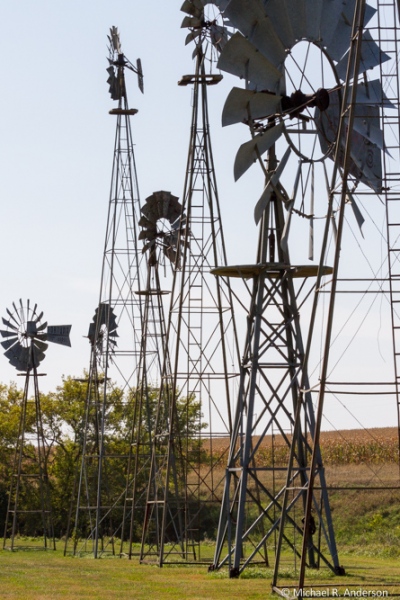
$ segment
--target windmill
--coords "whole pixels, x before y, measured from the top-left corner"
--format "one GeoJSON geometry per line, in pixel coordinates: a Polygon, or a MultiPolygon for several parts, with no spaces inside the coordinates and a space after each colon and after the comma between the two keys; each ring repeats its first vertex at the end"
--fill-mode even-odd
{"type": "Polygon", "coordinates": [[[43,312],[39,312],[36,304],[32,305],[29,298],[25,305],[20,298],[18,305],[13,302],[11,310],[7,308],[7,318],[1,318],[6,330],[0,330],[1,337],[6,339],[1,344],[10,363],[18,371],[25,375],[25,382],[22,399],[18,434],[16,442],[5,524],[3,547],[12,551],[19,548],[25,549],[29,547],[16,545],[16,536],[30,519],[35,519],[33,526],[43,534],[43,550],[55,549],[55,543],[47,465],[49,451],[44,430],[38,382],[38,377],[42,375],[38,373],[39,366],[44,359],[49,342],[70,346],[70,325],[50,326],[43,319],[43,312]],[[34,417],[28,409],[30,382],[33,378],[34,396],[34,417]]]}
{"type": "Polygon", "coordinates": [[[83,449],[79,481],[75,502],[75,519],[70,525],[66,545],[73,536],[73,554],[89,551],[96,559],[103,552],[114,551],[114,531],[122,523],[124,486],[111,489],[108,483],[108,473],[110,469],[126,469],[129,451],[123,454],[113,452],[112,460],[108,458],[109,429],[108,416],[113,407],[113,396],[123,393],[128,397],[136,382],[139,361],[143,318],[141,297],[136,292],[141,290],[144,284],[141,269],[142,259],[138,245],[138,222],[140,218],[140,201],[130,118],[139,111],[129,107],[125,78],[126,69],[137,74],[139,88],[143,93],[143,76],[140,58],[133,66],[122,51],[119,33],[117,27],[111,27],[109,37],[108,82],[110,95],[117,105],[108,112],[116,118],[116,130],[106,232],[102,264],[99,301],[88,334],[91,350],[88,380],[86,418],[84,426],[83,449]]]}
{"type": "Polygon", "coordinates": [[[217,66],[245,81],[245,89],[234,88],[228,96],[223,113],[223,125],[243,122],[250,128],[250,139],[239,147],[234,166],[234,175],[237,180],[257,161],[265,177],[264,190],[255,207],[254,217],[260,231],[256,264],[214,269],[215,275],[237,277],[251,282],[247,334],[240,375],[240,386],[233,425],[225,488],[213,568],[229,567],[231,577],[236,577],[252,562],[269,565],[268,545],[274,545],[274,585],[277,589],[284,545],[292,549],[294,560],[300,559],[299,589],[303,587],[306,566],[315,568],[322,562],[338,575],[344,572],[339,561],[319,441],[333,318],[345,204],[352,207],[356,221],[361,226],[363,219],[356,198],[357,194],[376,196],[389,188],[384,170],[384,134],[380,119],[394,105],[382,90],[382,71],[392,55],[382,51],[367,27],[376,12],[385,10],[378,1],[376,7],[354,0],[337,3],[325,0],[296,2],[268,0],[232,0],[225,6],[224,17],[237,30],[224,47],[217,66]],[[311,384],[308,371],[319,299],[328,275],[330,304],[325,326],[325,343],[318,386],[311,384]],[[289,252],[289,240],[298,216],[309,226],[309,241],[304,252],[296,243],[296,253],[313,260],[315,226],[322,224],[319,265],[292,262],[289,252]],[[262,463],[262,448],[270,436],[273,441],[277,432],[287,449],[286,459],[271,465],[262,463]],[[315,278],[309,292],[314,298],[304,343],[298,310],[306,297],[305,288],[311,278],[315,278]],[[337,239],[331,267],[327,265],[328,240],[332,229],[337,239]],[[311,389],[318,390],[318,410],[314,411],[311,389]],[[366,77],[369,69],[375,70],[371,81],[366,77]]]}
{"type": "MultiPolygon", "coordinates": [[[[199,527],[220,504],[222,496],[221,480],[213,479],[212,469],[202,469],[201,452],[208,451],[211,464],[221,464],[224,459],[213,454],[212,440],[215,435],[229,435],[232,420],[231,409],[232,385],[236,378],[235,365],[238,361],[237,340],[232,296],[229,284],[210,275],[211,268],[226,263],[226,255],[208,118],[208,88],[219,83],[223,76],[212,71],[215,54],[219,52],[229,37],[227,28],[218,22],[218,15],[206,15],[206,2],[196,0],[183,2],[182,9],[185,15],[181,26],[189,30],[185,43],[194,43],[195,70],[193,74],[184,75],[178,84],[193,87],[191,131],[182,202],[186,226],[180,229],[177,241],[175,264],[167,324],[165,349],[158,401],[160,442],[153,438],[152,467],[149,479],[140,558],[141,562],[156,562],[161,565],[173,562],[194,562],[199,560],[199,527]],[[196,406],[196,415],[193,422],[188,411],[183,423],[178,421],[179,407],[196,406]]],[[[150,242],[155,234],[142,233],[150,242]]]]}
{"type": "MultiPolygon", "coordinates": [[[[161,372],[169,373],[171,378],[170,358],[165,345],[166,335],[166,327],[164,299],[170,292],[162,289],[160,275],[160,267],[181,268],[182,244],[180,237],[185,229],[186,217],[177,197],[166,191],[158,191],[146,198],[141,210],[142,215],[139,224],[142,228],[139,237],[144,243],[142,252],[147,262],[146,286],[138,293],[143,299],[143,312],[142,337],[136,387],[134,391],[134,406],[131,429],[130,447],[131,451],[127,469],[123,518],[121,528],[121,553],[122,555],[124,539],[129,539],[128,555],[132,558],[133,550],[134,532],[140,531],[142,527],[147,499],[156,485],[154,480],[159,476],[161,465],[166,456],[170,416],[167,393],[159,396],[158,389],[161,372]]],[[[157,512],[159,508],[154,502],[151,509],[157,512]]]]}

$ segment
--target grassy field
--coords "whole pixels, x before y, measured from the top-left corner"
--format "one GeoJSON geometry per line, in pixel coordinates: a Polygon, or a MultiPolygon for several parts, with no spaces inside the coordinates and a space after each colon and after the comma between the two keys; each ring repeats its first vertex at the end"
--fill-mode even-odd
{"type": "MultiPolygon", "coordinates": [[[[0,553],[0,598],[10,600],[75,600],[79,599],[108,600],[127,598],[138,600],[160,599],[217,600],[238,598],[259,600],[274,597],[271,592],[271,570],[250,568],[237,580],[228,579],[226,572],[209,574],[205,566],[169,566],[160,568],[118,558],[96,560],[88,558],[63,557],[61,550],[45,552],[36,551],[4,552],[0,553]]],[[[400,572],[398,559],[381,559],[343,555],[346,566],[346,577],[332,577],[329,571],[323,570],[308,578],[308,591],[339,593],[362,590],[367,593],[387,591],[389,595],[400,594],[400,572]]],[[[281,585],[296,585],[295,575],[287,571],[281,585]]]]}
{"type": "MultiPolygon", "coordinates": [[[[346,576],[338,578],[326,569],[308,572],[306,595],[316,596],[341,594],[373,597],[400,594],[400,503],[399,472],[397,454],[397,429],[384,429],[371,432],[340,432],[323,434],[321,446],[324,456],[335,530],[341,564],[346,568],[346,576]],[[364,486],[373,489],[353,489],[364,486]]],[[[0,598],[10,600],[68,600],[77,599],[110,600],[119,598],[154,599],[265,599],[271,597],[271,569],[248,568],[238,580],[230,580],[226,571],[208,573],[205,565],[187,566],[168,565],[161,569],[155,566],[138,564],[137,559],[111,557],[98,560],[91,558],[64,557],[60,541],[57,551],[21,550],[16,552],[0,551],[0,598]]],[[[293,597],[291,586],[295,586],[297,578],[292,558],[288,558],[287,563],[283,562],[280,584],[290,589],[289,596],[293,597]]],[[[202,557],[211,558],[213,551],[212,541],[202,545],[202,557]]],[[[226,449],[226,440],[217,440],[222,455],[226,449]]],[[[264,459],[268,462],[268,442],[264,459]]]]}

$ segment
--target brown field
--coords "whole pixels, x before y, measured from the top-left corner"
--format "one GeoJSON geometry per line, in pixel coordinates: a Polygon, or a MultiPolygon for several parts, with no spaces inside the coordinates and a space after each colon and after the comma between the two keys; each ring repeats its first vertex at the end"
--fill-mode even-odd
{"type": "MultiPolygon", "coordinates": [[[[325,466],[336,465],[360,464],[366,462],[371,464],[398,463],[399,459],[399,435],[397,427],[389,427],[385,428],[376,428],[367,430],[359,429],[321,432],[320,445],[325,466]]],[[[263,439],[259,451],[261,460],[271,462],[274,455],[275,461],[285,460],[287,456],[287,446],[281,435],[268,436],[263,439]]],[[[229,448],[229,439],[224,437],[203,440],[204,447],[209,454],[212,446],[212,453],[216,458],[226,456],[229,448]]],[[[259,438],[255,437],[253,443],[257,443],[259,438]]]]}

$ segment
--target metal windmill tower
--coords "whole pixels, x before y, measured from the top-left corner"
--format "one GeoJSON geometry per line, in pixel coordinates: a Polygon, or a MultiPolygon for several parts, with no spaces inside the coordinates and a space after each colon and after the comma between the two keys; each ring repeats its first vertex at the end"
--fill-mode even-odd
{"type": "MultiPolygon", "coordinates": [[[[38,373],[38,367],[45,357],[49,341],[70,347],[69,333],[71,329],[71,325],[49,326],[43,320],[43,312],[39,313],[36,303],[33,307],[28,299],[25,305],[20,299],[18,307],[14,302],[11,310],[7,309],[8,317],[1,320],[7,329],[0,331],[1,336],[7,339],[0,344],[6,349],[5,355],[13,366],[25,376],[25,381],[22,399],[18,433],[15,448],[3,541],[3,548],[13,551],[17,549],[26,549],[30,547],[16,543],[16,536],[31,522],[33,526],[43,537],[43,550],[55,549],[55,541],[52,514],[52,507],[48,475],[48,460],[49,448],[44,431],[38,379],[42,374],[38,373]],[[28,406],[31,379],[33,381],[34,399],[34,414],[30,413],[28,406]]],[[[41,548],[36,545],[31,547],[37,549],[41,548]]]]}
{"type": "Polygon", "coordinates": [[[182,251],[178,239],[182,234],[185,227],[185,215],[177,198],[167,191],[157,191],[147,198],[141,210],[142,215],[139,224],[142,228],[139,238],[144,241],[143,252],[147,260],[147,272],[146,283],[140,294],[143,299],[143,313],[142,336],[132,419],[129,461],[127,471],[123,518],[121,529],[121,554],[123,553],[125,540],[129,540],[128,556],[133,556],[133,540],[141,530],[149,483],[153,477],[151,473],[154,461],[152,455],[153,445],[162,449],[163,443],[160,439],[161,432],[168,431],[168,406],[162,402],[157,402],[160,377],[163,367],[165,372],[172,373],[169,356],[165,355],[166,327],[164,300],[171,292],[162,288],[160,273],[160,267],[180,268],[182,251]]]}
{"type": "Polygon", "coordinates": [[[111,184],[101,277],[99,303],[89,330],[88,338],[91,344],[91,355],[88,380],[87,403],[82,448],[82,458],[77,495],[74,524],[69,526],[70,534],[74,541],[73,553],[90,550],[96,558],[106,549],[108,541],[114,553],[114,536],[116,525],[122,523],[124,485],[111,489],[108,483],[109,470],[125,472],[129,453],[111,449],[112,437],[110,433],[109,414],[116,402],[122,402],[121,393],[129,398],[130,390],[135,387],[140,353],[142,322],[142,303],[140,294],[143,284],[141,277],[141,253],[138,247],[138,222],[140,218],[140,203],[130,118],[139,111],[129,108],[125,79],[126,68],[138,75],[139,88],[143,93],[143,78],[140,58],[134,67],[123,53],[117,28],[111,27],[109,39],[109,54],[108,81],[111,97],[118,105],[109,112],[117,118],[111,184]],[[78,543],[79,539],[83,542],[82,549],[78,543]]]}
{"type": "Polygon", "coordinates": [[[323,563],[338,575],[344,572],[339,562],[319,440],[330,346],[345,204],[351,205],[358,221],[361,217],[355,199],[357,194],[375,196],[384,193],[383,156],[384,144],[379,111],[390,107],[379,78],[367,81],[367,69],[380,69],[390,57],[381,50],[366,26],[381,6],[373,7],[356,0],[341,3],[341,11],[333,1],[299,2],[295,9],[290,1],[231,0],[225,8],[224,17],[238,30],[223,50],[217,66],[245,80],[246,89],[234,88],[228,97],[223,114],[224,125],[243,122],[250,126],[251,139],[239,148],[234,167],[236,180],[255,162],[259,162],[265,175],[265,189],[255,208],[255,218],[260,230],[256,264],[215,269],[216,274],[249,280],[250,306],[247,321],[247,334],[240,375],[240,384],[232,432],[223,504],[221,510],[213,568],[228,566],[232,577],[236,577],[251,563],[270,564],[269,548],[274,566],[273,585],[277,587],[285,549],[291,549],[294,560],[300,563],[299,588],[303,587],[305,569],[323,563]],[[323,214],[319,265],[293,263],[289,251],[289,234],[293,233],[296,216],[302,217],[309,225],[308,258],[313,259],[317,211],[323,214]],[[329,289],[329,310],[324,326],[324,350],[318,384],[311,382],[308,371],[319,299],[329,289]],[[300,310],[310,293],[314,298],[304,340],[300,320],[300,310]],[[337,235],[332,267],[327,267],[329,238],[332,228],[337,235]],[[271,459],[266,458],[263,452],[267,444],[272,446],[271,459]],[[312,399],[312,389],[318,390],[317,412],[312,399]],[[327,275],[331,276],[328,288],[323,285],[327,275]],[[275,443],[278,435],[281,443],[281,453],[275,443]]]}
{"type": "Polygon", "coordinates": [[[189,149],[182,203],[184,218],[178,239],[181,255],[175,269],[170,302],[164,357],[158,402],[158,419],[153,439],[152,460],[142,537],[141,562],[156,561],[160,565],[173,562],[191,562],[199,560],[199,523],[218,511],[222,495],[221,481],[214,480],[213,468],[202,465],[202,456],[206,451],[213,466],[223,463],[224,457],[214,457],[212,442],[219,433],[227,437],[232,428],[231,395],[236,376],[235,369],[238,359],[237,340],[232,297],[229,284],[210,275],[210,269],[227,263],[211,141],[208,112],[208,88],[221,80],[221,75],[211,72],[213,52],[222,48],[228,37],[226,30],[213,19],[206,20],[203,1],[185,1],[181,10],[187,14],[181,26],[190,28],[186,43],[195,42],[194,56],[196,63],[194,74],[182,76],[179,86],[193,86],[193,103],[189,149]]]}

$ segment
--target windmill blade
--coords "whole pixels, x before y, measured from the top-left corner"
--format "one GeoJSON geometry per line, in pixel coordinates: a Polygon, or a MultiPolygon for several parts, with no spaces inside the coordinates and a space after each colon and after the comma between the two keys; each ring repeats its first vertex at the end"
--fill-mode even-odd
{"type": "Polygon", "coordinates": [[[31,316],[31,317],[33,320],[36,314],[37,308],[37,304],[35,303],[31,316]]]}
{"type": "Polygon", "coordinates": [[[353,129],[363,136],[365,138],[377,146],[380,150],[384,150],[384,143],[383,132],[380,127],[379,107],[368,106],[360,107],[355,107],[355,114],[353,126],[353,129]]]}
{"type": "Polygon", "coordinates": [[[37,367],[39,366],[42,361],[45,357],[45,353],[39,349],[34,346],[33,345],[32,350],[34,366],[37,367]]]}
{"type": "MultiPolygon", "coordinates": [[[[391,59],[390,56],[381,50],[380,48],[373,39],[369,31],[365,31],[363,34],[363,38],[361,46],[361,53],[359,73],[363,73],[391,59]]],[[[346,53],[336,66],[336,70],[340,78],[344,81],[346,76],[348,61],[348,53],[346,53]]]]}
{"type": "Polygon", "coordinates": [[[42,319],[44,313],[42,312],[44,311],[42,311],[35,320],[36,324],[37,323],[42,319]]]}
{"type": "Polygon", "coordinates": [[[30,349],[24,347],[20,345],[17,345],[12,348],[8,350],[4,353],[8,359],[11,365],[15,367],[17,370],[24,371],[30,369],[30,349]]]}
{"type": "Polygon", "coordinates": [[[300,40],[305,37],[307,39],[311,41],[318,39],[320,30],[320,25],[323,2],[322,0],[298,0],[296,3],[296,7],[289,12],[291,27],[295,40],[300,40]]]}
{"type": "MultiPolygon", "coordinates": [[[[20,321],[16,319],[13,313],[7,308],[6,307],[6,312],[15,323],[17,326],[18,328],[20,325],[20,321]]],[[[3,318],[3,322],[4,324],[4,320],[3,318]]],[[[8,326],[12,327],[11,325],[8,326]]]]}
{"type": "Polygon", "coordinates": [[[284,253],[288,254],[289,249],[288,244],[289,235],[293,210],[294,205],[296,200],[297,194],[302,172],[302,165],[300,160],[298,166],[291,200],[288,204],[288,215],[286,219],[282,234],[280,245],[284,253]]]}
{"type": "Polygon", "coordinates": [[[380,193],[382,192],[382,167],[381,152],[378,148],[371,144],[365,144],[365,139],[356,132],[354,132],[350,153],[355,166],[357,167],[356,178],[372,188],[375,192],[380,193]]]}
{"type": "MultiPolygon", "coordinates": [[[[364,183],[380,194],[382,187],[382,163],[381,148],[374,143],[378,142],[383,147],[383,139],[379,130],[379,120],[377,118],[378,107],[364,105],[356,108],[356,118],[351,138],[350,165],[350,173],[355,179],[364,183]],[[370,115],[364,124],[360,115],[370,115]],[[362,134],[357,130],[362,128],[362,134]],[[368,123],[370,117],[372,122],[368,123]]],[[[331,96],[331,101],[327,110],[321,113],[316,108],[315,119],[322,153],[327,153],[331,145],[335,142],[339,124],[340,106],[340,100],[338,92],[334,92],[331,96]]],[[[345,143],[342,139],[340,146],[339,164],[343,166],[345,143]]],[[[330,158],[333,159],[333,155],[329,154],[330,158]]]]}
{"type": "Polygon", "coordinates": [[[185,0],[182,5],[180,10],[188,14],[196,17],[200,17],[203,13],[204,7],[205,2],[203,2],[200,0],[185,0]]]}
{"type": "Polygon", "coordinates": [[[2,337],[12,337],[16,339],[18,339],[17,332],[12,331],[0,330],[0,333],[2,337]]]}
{"type": "Polygon", "coordinates": [[[235,159],[234,170],[235,181],[239,179],[257,159],[261,157],[277,140],[283,132],[283,124],[281,123],[272,127],[263,133],[257,135],[248,142],[241,145],[235,159]]]}
{"type": "Polygon", "coordinates": [[[291,21],[291,15],[293,11],[293,7],[290,0],[263,0],[263,3],[265,12],[271,20],[280,39],[285,48],[291,48],[296,42],[293,32],[291,21]]]}
{"type": "Polygon", "coordinates": [[[37,332],[40,332],[46,329],[48,324],[46,323],[48,322],[45,322],[38,327],[36,329],[37,332]]]}
{"type": "MultiPolygon", "coordinates": [[[[323,38],[323,42],[328,52],[330,57],[339,62],[349,48],[355,8],[355,0],[347,0],[347,2],[343,3],[339,11],[339,21],[334,29],[326,32],[326,37],[323,38]]],[[[365,11],[364,28],[376,12],[374,8],[366,4],[365,7],[365,11]]]]}
{"type": "Polygon", "coordinates": [[[288,160],[291,153],[290,145],[286,150],[284,155],[277,168],[274,173],[271,174],[270,179],[266,185],[262,194],[256,205],[254,212],[254,217],[256,224],[258,224],[270,200],[271,194],[277,184],[286,165],[288,160]]]}
{"type": "Polygon", "coordinates": [[[37,339],[42,341],[46,341],[48,339],[47,335],[47,331],[46,333],[40,333],[35,335],[35,339],[37,339]]]}
{"type": "Polygon", "coordinates": [[[357,88],[356,102],[359,106],[359,104],[382,105],[387,108],[395,108],[394,104],[388,99],[383,90],[381,81],[378,79],[364,83],[358,83],[357,88]]]}
{"type": "Polygon", "coordinates": [[[141,92],[144,93],[144,82],[142,65],[141,60],[139,57],[136,62],[136,67],[138,78],[138,86],[141,92]]]}
{"type": "Polygon", "coordinates": [[[251,87],[258,90],[269,90],[272,92],[278,92],[283,75],[271,62],[260,53],[257,50],[243,35],[237,32],[230,39],[225,46],[219,58],[217,67],[222,70],[242,78],[251,83],[251,87]]]}
{"type": "Polygon", "coordinates": [[[25,312],[24,307],[22,301],[22,299],[19,299],[20,307],[20,315],[22,324],[24,321],[25,323],[25,312]]]}
{"type": "Polygon", "coordinates": [[[16,327],[10,322],[3,318],[2,317],[2,321],[5,326],[9,328],[18,333],[19,329],[19,327],[16,327]]]}
{"type": "Polygon", "coordinates": [[[38,340],[34,339],[36,340],[33,340],[33,346],[35,347],[42,352],[43,352],[48,348],[48,344],[42,341],[38,340]]]}
{"type": "Polygon", "coordinates": [[[1,342],[2,347],[7,350],[8,349],[15,345],[18,341],[18,337],[14,337],[13,339],[10,339],[3,342],[1,342]]]}
{"type": "Polygon", "coordinates": [[[283,63],[286,57],[285,47],[279,37],[272,22],[266,14],[258,0],[231,0],[224,13],[241,33],[276,67],[280,67],[283,63]]]}
{"type": "Polygon", "coordinates": [[[202,30],[200,29],[195,29],[188,34],[185,40],[185,45],[187,45],[201,36],[202,32],[202,30]]]}
{"type": "Polygon", "coordinates": [[[106,69],[109,74],[107,81],[109,85],[109,92],[113,100],[118,100],[122,98],[122,94],[121,87],[119,83],[118,79],[115,75],[114,67],[110,67],[106,69]]]}
{"type": "Polygon", "coordinates": [[[362,230],[362,227],[365,221],[365,220],[357,204],[354,199],[353,195],[349,192],[347,195],[346,203],[351,205],[355,218],[361,233],[362,237],[364,237],[362,230]]]}
{"type": "Polygon", "coordinates": [[[229,94],[224,106],[222,116],[222,126],[225,126],[249,120],[254,120],[263,118],[277,113],[279,108],[282,97],[277,95],[266,92],[260,92],[234,87],[229,94]]]}
{"type": "Polygon", "coordinates": [[[195,28],[193,29],[201,28],[203,25],[203,21],[201,18],[192,16],[185,16],[181,24],[181,28],[195,28]]]}
{"type": "Polygon", "coordinates": [[[115,52],[116,52],[121,55],[121,47],[118,29],[114,26],[113,25],[110,29],[110,34],[111,38],[112,46],[115,52]]]}

